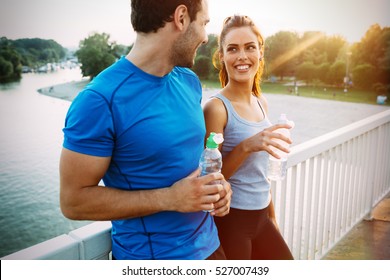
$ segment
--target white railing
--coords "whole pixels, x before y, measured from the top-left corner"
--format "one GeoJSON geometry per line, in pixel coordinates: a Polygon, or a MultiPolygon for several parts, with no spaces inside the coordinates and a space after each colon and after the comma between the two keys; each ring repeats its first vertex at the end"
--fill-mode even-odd
{"type": "MultiPolygon", "coordinates": [[[[379,201],[390,192],[390,110],[378,114],[307,142],[293,147],[288,162],[289,169],[285,180],[277,183],[272,183],[273,198],[280,229],[293,253],[295,259],[320,259],[363,218],[369,217],[372,210],[379,201]]],[[[86,226],[7,256],[1,259],[109,259],[111,248],[110,232],[111,228],[110,222],[95,222],[86,226]]]]}
{"type": "Polygon", "coordinates": [[[383,112],[294,147],[289,157],[287,177],[284,181],[272,184],[272,190],[280,229],[296,259],[320,259],[343,237],[358,223],[364,218],[370,216],[372,210],[380,200],[390,192],[390,110],[383,112]]]}
{"type": "Polygon", "coordinates": [[[16,260],[100,260],[109,259],[111,251],[111,222],[94,222],[92,223],[70,232],[69,234],[64,234],[25,249],[14,253],[4,257],[1,259],[16,260]]]}

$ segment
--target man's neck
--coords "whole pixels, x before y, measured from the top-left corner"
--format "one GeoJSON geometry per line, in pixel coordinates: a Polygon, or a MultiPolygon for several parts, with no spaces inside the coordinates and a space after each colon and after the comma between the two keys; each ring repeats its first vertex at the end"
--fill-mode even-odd
{"type": "Polygon", "coordinates": [[[172,42],[172,36],[164,36],[163,30],[158,31],[160,32],[154,33],[150,33],[146,34],[138,33],[136,40],[132,49],[126,58],[143,71],[152,75],[162,77],[168,74],[172,70],[174,66],[170,61],[170,54],[172,42]]]}

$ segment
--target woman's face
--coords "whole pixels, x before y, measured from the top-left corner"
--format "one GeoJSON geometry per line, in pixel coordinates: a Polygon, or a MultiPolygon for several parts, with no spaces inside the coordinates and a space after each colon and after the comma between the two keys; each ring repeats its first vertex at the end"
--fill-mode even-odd
{"type": "Polygon", "coordinates": [[[256,34],[252,31],[250,27],[240,27],[231,29],[226,35],[222,45],[223,49],[223,54],[221,55],[221,59],[224,63],[229,77],[229,81],[244,82],[248,82],[252,83],[259,66],[259,62],[261,58],[261,53],[258,40],[256,34]]]}

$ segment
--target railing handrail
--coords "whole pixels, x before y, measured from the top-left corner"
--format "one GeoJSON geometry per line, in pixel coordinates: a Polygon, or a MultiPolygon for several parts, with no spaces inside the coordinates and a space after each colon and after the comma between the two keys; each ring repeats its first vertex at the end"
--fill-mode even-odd
{"type": "Polygon", "coordinates": [[[70,232],[45,241],[1,258],[3,260],[87,260],[108,259],[111,249],[111,222],[105,221],[99,221],[84,226],[70,232]]]}
{"type": "Polygon", "coordinates": [[[314,156],[322,153],[357,136],[367,132],[373,129],[382,125],[387,122],[390,122],[390,110],[386,110],[364,119],[317,137],[305,142],[292,147],[289,156],[287,164],[287,168],[294,166],[303,161],[314,156]]]}

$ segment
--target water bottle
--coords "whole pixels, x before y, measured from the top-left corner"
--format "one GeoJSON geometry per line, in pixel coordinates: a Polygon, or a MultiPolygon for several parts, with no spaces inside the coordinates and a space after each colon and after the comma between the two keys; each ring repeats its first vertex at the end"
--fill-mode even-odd
{"type": "Polygon", "coordinates": [[[217,133],[211,132],[206,142],[206,147],[202,153],[200,158],[199,165],[201,169],[201,176],[216,172],[221,172],[222,164],[222,156],[218,148],[219,144],[220,144],[224,141],[222,133],[217,133]]]}
{"type": "MultiPolygon", "coordinates": [[[[281,157],[278,159],[270,155],[269,154],[268,171],[268,178],[275,181],[284,179],[287,173],[287,153],[275,148],[271,148],[281,157]]],[[[278,120],[278,124],[288,124],[293,125],[293,123],[287,119],[286,114],[281,114],[278,120]]],[[[290,129],[280,128],[273,132],[281,134],[287,137],[290,137],[290,129]]],[[[274,141],[278,143],[287,148],[289,147],[289,144],[282,140],[274,139],[274,141]]]]}
{"type": "MultiPolygon", "coordinates": [[[[199,165],[201,169],[201,176],[216,172],[221,172],[222,164],[222,156],[218,148],[219,144],[223,143],[223,134],[211,132],[206,142],[206,147],[202,153],[200,158],[199,165]]],[[[212,181],[211,184],[215,184],[219,183],[219,181],[212,181]]],[[[212,210],[207,211],[205,209],[204,212],[211,212],[212,210]]]]}

